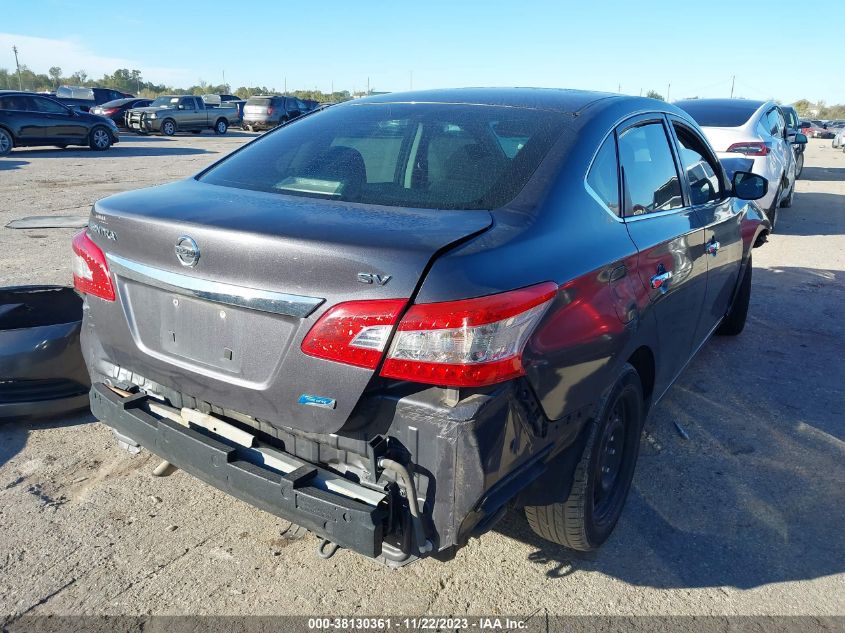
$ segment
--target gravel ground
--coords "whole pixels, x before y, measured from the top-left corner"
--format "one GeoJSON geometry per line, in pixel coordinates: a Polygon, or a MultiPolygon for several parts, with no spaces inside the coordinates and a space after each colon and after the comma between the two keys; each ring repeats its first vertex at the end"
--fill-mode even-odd
{"type": "MultiPolygon", "coordinates": [[[[11,614],[529,614],[539,609],[559,614],[845,615],[845,392],[843,388],[845,349],[845,154],[831,149],[829,141],[811,141],[793,208],[782,210],[778,233],[754,253],[753,297],[746,331],[737,338],[717,338],[707,344],[649,419],[632,492],[616,533],[599,552],[582,556],[535,538],[520,513],[511,513],[492,532],[472,541],[450,562],[424,561],[391,571],[344,550],[326,562],[315,557],[314,536],[291,542],[279,538],[280,521],[179,472],[162,480],[150,476],[157,460],[146,452],[134,458],[117,448],[108,430],[88,416],[0,425],[0,619],[11,614]]],[[[115,192],[161,183],[192,174],[255,135],[233,132],[224,137],[127,138],[106,155],[83,150],[21,150],[0,161],[0,226],[17,217],[40,214],[87,214],[93,200],[115,192]]],[[[69,240],[74,230],[0,230],[0,285],[70,282],[69,240]]]]}

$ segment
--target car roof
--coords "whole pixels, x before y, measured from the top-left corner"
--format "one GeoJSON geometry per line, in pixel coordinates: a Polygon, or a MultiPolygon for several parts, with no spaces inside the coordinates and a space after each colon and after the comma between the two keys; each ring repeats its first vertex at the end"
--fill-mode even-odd
{"type": "Polygon", "coordinates": [[[592,104],[604,100],[612,99],[616,100],[627,98],[622,95],[601,92],[565,89],[537,88],[459,88],[400,92],[377,95],[351,101],[345,103],[432,103],[478,105],[492,105],[540,109],[570,113],[577,112],[592,104]]]}

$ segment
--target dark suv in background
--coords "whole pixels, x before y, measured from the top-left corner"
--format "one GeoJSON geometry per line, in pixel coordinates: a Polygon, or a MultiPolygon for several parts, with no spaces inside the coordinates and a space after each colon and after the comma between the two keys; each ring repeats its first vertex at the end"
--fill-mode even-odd
{"type": "Polygon", "coordinates": [[[250,131],[273,128],[288,121],[296,118],[310,110],[307,103],[297,98],[274,95],[254,96],[248,99],[244,108],[242,127],[250,131]]]}
{"type": "Polygon", "coordinates": [[[0,156],[5,156],[16,146],[55,146],[63,149],[70,145],[86,145],[97,151],[107,150],[113,144],[119,142],[117,125],[110,119],[73,109],[52,98],[32,93],[13,91],[0,91],[0,156]]]}
{"type": "Polygon", "coordinates": [[[802,124],[794,107],[790,106],[780,106],[786,122],[787,130],[787,137],[791,144],[795,155],[796,164],[795,179],[800,178],[804,163],[804,151],[806,147],[806,143],[796,143],[795,138],[797,134],[801,133],[802,124]]]}

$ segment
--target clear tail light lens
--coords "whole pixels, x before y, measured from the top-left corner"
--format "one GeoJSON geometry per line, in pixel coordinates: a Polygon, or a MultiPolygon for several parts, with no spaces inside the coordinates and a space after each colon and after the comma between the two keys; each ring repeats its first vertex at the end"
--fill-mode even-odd
{"type": "Polygon", "coordinates": [[[88,237],[87,233],[83,230],[72,239],[73,260],[72,265],[74,287],[82,293],[96,296],[107,301],[115,301],[115,291],[104,254],[98,246],[88,237]]]}
{"type": "Polygon", "coordinates": [[[490,385],[523,375],[522,353],[526,343],[556,294],[558,285],[549,282],[518,290],[474,299],[412,306],[400,322],[380,374],[386,377],[438,385],[462,387],[490,385]]]}
{"type": "Polygon", "coordinates": [[[727,149],[727,152],[741,153],[747,156],[766,156],[769,152],[769,148],[765,142],[742,142],[733,144],[727,149]]]}
{"type": "Polygon", "coordinates": [[[375,369],[380,361],[389,336],[399,315],[407,303],[407,299],[353,301],[338,304],[326,311],[309,331],[301,345],[303,353],[315,357],[370,369],[375,369]]]}

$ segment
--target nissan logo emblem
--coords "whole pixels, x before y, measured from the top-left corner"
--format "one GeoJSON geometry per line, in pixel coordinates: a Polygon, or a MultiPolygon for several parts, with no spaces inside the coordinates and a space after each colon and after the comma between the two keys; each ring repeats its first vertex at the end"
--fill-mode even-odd
{"type": "Polygon", "coordinates": [[[196,242],[191,237],[183,236],[177,240],[175,247],[175,252],[181,264],[187,267],[191,267],[196,265],[200,257],[200,250],[196,242]]]}

